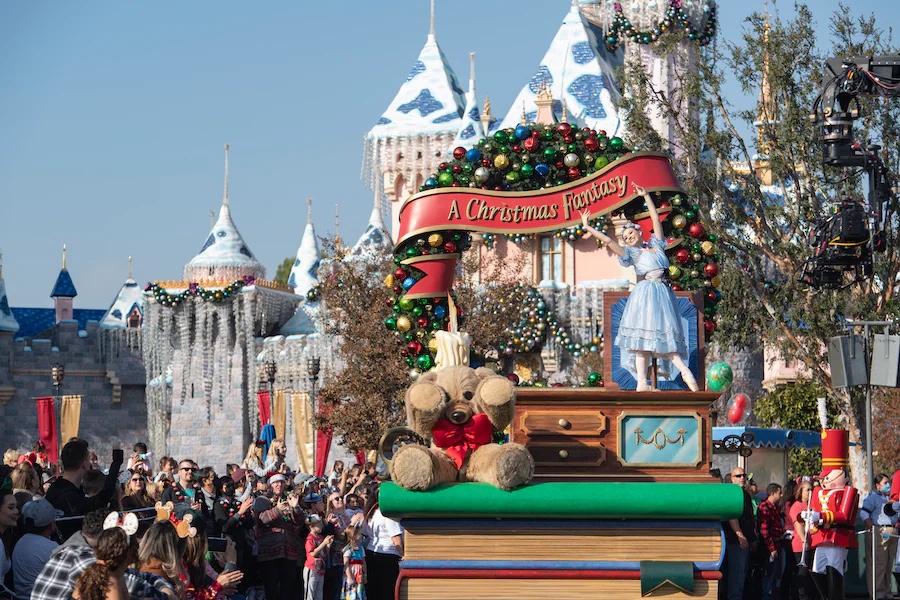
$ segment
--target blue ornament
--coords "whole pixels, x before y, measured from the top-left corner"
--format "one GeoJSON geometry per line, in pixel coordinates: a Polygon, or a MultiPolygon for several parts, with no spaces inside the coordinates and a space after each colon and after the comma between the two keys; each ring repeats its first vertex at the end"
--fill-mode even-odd
{"type": "Polygon", "coordinates": [[[434,178],[428,177],[430,178],[426,179],[423,185],[426,189],[433,189],[437,187],[438,183],[436,179],[434,178]]]}
{"type": "Polygon", "coordinates": [[[540,163],[535,166],[535,171],[539,176],[544,177],[548,175],[550,171],[550,166],[544,163],[540,163]]]}
{"type": "Polygon", "coordinates": [[[447,309],[443,306],[439,305],[434,308],[433,313],[436,318],[441,319],[445,317],[447,313],[447,309]]]}
{"type": "Polygon", "coordinates": [[[531,136],[531,131],[529,127],[521,124],[516,127],[515,132],[515,136],[520,140],[524,140],[531,136]]]}
{"type": "Polygon", "coordinates": [[[476,162],[481,160],[481,152],[473,147],[472,149],[468,150],[465,155],[466,159],[470,162],[476,162]]]}
{"type": "Polygon", "coordinates": [[[404,289],[409,290],[414,284],[415,286],[416,281],[413,277],[408,277],[403,281],[402,285],[404,289]]]}

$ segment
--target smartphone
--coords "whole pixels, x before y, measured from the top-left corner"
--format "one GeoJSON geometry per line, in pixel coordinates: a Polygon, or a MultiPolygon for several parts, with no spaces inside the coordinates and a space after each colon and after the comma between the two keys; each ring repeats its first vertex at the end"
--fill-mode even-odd
{"type": "Polygon", "coordinates": [[[230,562],[226,563],[222,571],[224,573],[235,571],[238,569],[237,565],[234,563],[230,562]]]}
{"type": "Polygon", "coordinates": [[[112,462],[121,464],[124,463],[124,449],[113,449],[112,456],[112,462]]]}

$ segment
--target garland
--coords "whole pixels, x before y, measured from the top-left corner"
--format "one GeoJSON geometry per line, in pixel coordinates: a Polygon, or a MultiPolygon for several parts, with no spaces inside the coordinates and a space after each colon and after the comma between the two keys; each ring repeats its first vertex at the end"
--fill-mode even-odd
{"type": "Polygon", "coordinates": [[[221,289],[207,289],[194,282],[189,283],[188,288],[178,293],[169,293],[166,289],[155,283],[148,283],[144,290],[153,294],[156,301],[163,306],[174,307],[183,301],[196,297],[208,302],[220,303],[232,297],[245,286],[253,285],[255,278],[249,275],[235,281],[221,289]]]}
{"type": "MultiPolygon", "coordinates": [[[[440,164],[438,172],[425,180],[419,191],[448,187],[464,187],[509,191],[528,191],[561,185],[593,174],[630,152],[619,137],[607,137],[606,132],[562,123],[550,126],[533,124],[498,131],[472,148],[456,147],[452,159],[440,164]]],[[[449,328],[449,309],[446,297],[409,299],[403,295],[424,275],[413,263],[401,264],[406,259],[429,254],[464,252],[471,244],[470,233],[447,229],[413,235],[395,248],[394,259],[395,269],[383,282],[394,294],[387,300],[393,312],[385,321],[386,328],[394,333],[401,357],[415,371],[426,371],[434,367],[435,331],[449,328]]],[[[657,206],[668,206],[672,209],[664,225],[668,241],[672,290],[705,290],[704,306],[706,337],[710,338],[716,328],[715,311],[721,299],[716,235],[708,234],[700,218],[700,207],[680,194],[658,197],[657,206]]],[[[539,293],[531,287],[523,304],[521,318],[499,350],[506,354],[529,351],[537,345],[549,329],[563,349],[576,356],[599,349],[599,338],[587,344],[574,340],[547,310],[539,293]]],[[[618,210],[591,220],[591,225],[602,230],[614,219],[620,216],[631,220],[648,209],[643,199],[637,199],[618,210]]],[[[584,234],[579,224],[554,232],[555,237],[574,241],[584,234]]],[[[508,237],[514,241],[522,241],[532,236],[515,234],[508,237]]],[[[483,233],[486,243],[493,244],[495,236],[483,233]]],[[[457,314],[461,328],[464,320],[461,311],[457,314]]]]}
{"type": "Polygon", "coordinates": [[[606,39],[607,48],[613,52],[617,50],[622,37],[627,37],[630,41],[641,44],[649,44],[657,41],[664,32],[671,31],[683,31],[689,39],[698,41],[700,46],[705,46],[709,44],[715,35],[717,26],[716,7],[711,3],[703,8],[708,17],[701,30],[691,22],[690,17],[682,7],[682,0],[670,0],[669,4],[662,19],[653,30],[643,31],[636,29],[625,15],[622,6],[618,1],[614,3],[615,14],[606,39]]]}

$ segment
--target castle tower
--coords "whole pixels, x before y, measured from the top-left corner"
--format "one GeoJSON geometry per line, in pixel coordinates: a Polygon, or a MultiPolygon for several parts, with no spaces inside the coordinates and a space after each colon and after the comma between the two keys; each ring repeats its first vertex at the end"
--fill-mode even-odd
{"type": "Polygon", "coordinates": [[[50,295],[54,300],[56,319],[56,323],[65,320],[69,320],[73,319],[73,300],[77,293],[72,279],[67,270],[66,259],[67,247],[63,244],[62,266],[50,295]]]}
{"type": "Polygon", "coordinates": [[[5,283],[2,272],[2,252],[0,252],[0,333],[9,333],[13,334],[19,331],[19,325],[12,312],[9,306],[5,283]]]}
{"type": "MultiPolygon", "coordinates": [[[[10,308],[2,272],[2,252],[0,252],[0,356],[11,356],[14,336],[19,330],[19,325],[10,308]]],[[[15,387],[12,376],[12,362],[7,360],[0,367],[0,404],[6,404],[15,394],[15,387]]]]}
{"type": "Polygon", "coordinates": [[[755,173],[763,185],[769,186],[774,184],[769,161],[769,153],[771,149],[771,137],[770,128],[778,123],[778,107],[772,92],[770,76],[770,62],[768,49],[770,25],[768,21],[769,17],[766,9],[763,43],[765,50],[760,89],[757,107],[757,118],[753,125],[757,131],[757,151],[753,166],[755,173]]]}
{"type": "Polygon", "coordinates": [[[364,173],[368,186],[381,195],[381,208],[390,219],[391,227],[396,226],[401,202],[418,190],[425,178],[435,171],[460,130],[465,110],[465,94],[437,42],[434,30],[434,0],[432,0],[431,27],[426,42],[406,79],[387,109],[365,138],[364,173]]]}
{"type": "Polygon", "coordinates": [[[515,128],[521,121],[521,109],[523,105],[527,107],[526,119],[529,124],[536,121],[537,111],[533,109],[540,93],[550,93],[554,99],[552,109],[556,122],[561,122],[564,102],[569,113],[567,119],[573,126],[588,127],[599,130],[604,130],[611,136],[620,132],[620,121],[614,104],[620,95],[614,79],[614,69],[622,63],[620,53],[609,53],[603,44],[604,37],[599,29],[590,23],[580,11],[576,0],[572,5],[533,76],[516,97],[510,109],[500,124],[500,128],[515,128]]]}
{"type": "Polygon", "coordinates": [[[288,285],[293,287],[295,293],[303,297],[318,283],[317,270],[321,260],[321,255],[312,219],[311,207],[312,199],[308,197],[308,217],[307,222],[288,281],[288,285]]]}
{"type": "Polygon", "coordinates": [[[132,277],[132,257],[128,257],[128,275],[112,304],[100,320],[100,328],[105,329],[129,328],[140,329],[143,319],[143,292],[136,282],[132,277]]]}
{"type": "Polygon", "coordinates": [[[345,258],[345,260],[357,260],[364,261],[372,258],[391,254],[393,247],[391,236],[384,223],[380,206],[379,196],[376,192],[374,199],[374,206],[366,229],[345,258]]]}
{"type": "Polygon", "coordinates": [[[486,135],[477,99],[475,88],[475,53],[471,52],[470,57],[470,72],[469,87],[465,97],[465,104],[464,113],[459,131],[447,151],[451,153],[455,147],[473,148],[486,135]]]}
{"type": "Polygon", "coordinates": [[[248,276],[260,279],[265,277],[265,269],[252,253],[239,232],[231,217],[228,192],[228,159],[229,145],[225,144],[225,177],[223,199],[218,218],[198,254],[188,262],[184,269],[184,278],[189,281],[228,280],[236,280],[248,276]]]}

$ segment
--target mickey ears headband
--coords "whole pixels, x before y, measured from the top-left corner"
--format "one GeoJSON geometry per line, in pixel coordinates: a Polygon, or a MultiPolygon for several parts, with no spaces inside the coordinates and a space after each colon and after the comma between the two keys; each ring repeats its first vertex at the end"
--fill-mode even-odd
{"type": "Polygon", "coordinates": [[[190,526],[194,515],[186,514],[183,520],[179,520],[175,515],[173,502],[169,501],[164,505],[160,502],[155,503],[155,509],[157,514],[156,521],[165,521],[167,520],[173,524],[179,537],[183,538],[190,537],[194,537],[197,533],[197,528],[190,526]]]}
{"type": "Polygon", "coordinates": [[[137,532],[139,525],[138,519],[134,513],[126,513],[112,512],[105,518],[103,525],[104,530],[112,529],[118,527],[124,530],[129,539],[137,532]]]}

